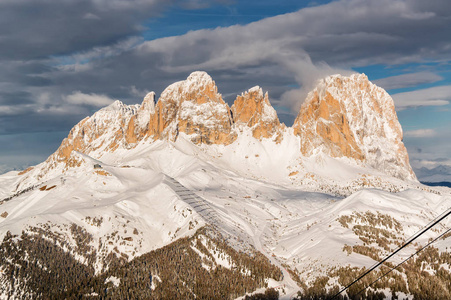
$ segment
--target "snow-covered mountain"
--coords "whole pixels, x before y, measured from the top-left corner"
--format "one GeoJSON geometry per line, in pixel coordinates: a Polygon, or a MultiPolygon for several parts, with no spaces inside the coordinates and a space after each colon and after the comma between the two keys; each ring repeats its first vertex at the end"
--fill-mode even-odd
{"type": "MultiPolygon", "coordinates": [[[[335,75],[322,80],[308,96],[292,128],[281,124],[267,94],[256,86],[238,96],[231,108],[226,104],[210,76],[204,72],[194,72],[185,80],[170,85],[155,103],[155,93],[147,94],[141,105],[125,105],[118,101],[76,124],[61,145],[45,162],[21,172],[11,172],[0,176],[0,236],[3,241],[0,250],[0,297],[35,298],[62,298],[81,293],[85,296],[123,298],[126,292],[138,298],[158,297],[195,298],[234,298],[267,286],[276,288],[287,299],[300,291],[307,295],[321,295],[346,284],[351,275],[370,265],[446,209],[451,201],[450,189],[426,187],[418,182],[410,166],[392,100],[386,92],[372,84],[364,75],[341,76],[335,75]],[[47,288],[40,284],[42,277],[51,282],[47,288]]],[[[450,270],[449,252],[451,239],[446,238],[438,246],[439,259],[422,263],[420,269],[428,271],[417,276],[413,265],[391,276],[398,287],[380,286],[370,291],[399,295],[422,295],[415,282],[430,274],[439,285],[445,282],[450,270]]],[[[423,244],[448,228],[451,222],[447,221],[417,241],[423,244]]],[[[395,259],[400,260],[414,251],[413,245],[395,259]]],[[[445,283],[439,292],[449,296],[450,289],[445,283]]]]}
{"type": "Polygon", "coordinates": [[[395,179],[417,181],[409,163],[407,151],[402,142],[402,129],[397,119],[392,98],[382,89],[370,83],[365,75],[331,76],[319,82],[318,86],[309,94],[292,128],[280,123],[276,112],[260,87],[254,87],[238,96],[231,108],[224,101],[211,77],[206,72],[194,72],[186,80],[174,83],[165,89],[156,104],[154,92],[148,94],[141,105],[128,106],[118,101],[83,120],[75,126],[56,152],[43,164],[26,174],[16,190],[23,189],[64,172],[79,164],[77,151],[98,159],[119,149],[131,149],[142,143],[151,143],[157,140],[174,142],[181,136],[199,146],[210,145],[207,151],[223,158],[224,165],[235,165],[229,161],[242,161],[238,171],[245,176],[262,177],[269,181],[290,181],[297,185],[307,184],[322,190],[327,190],[338,184],[338,189],[349,186],[349,182],[363,182],[367,186],[391,189],[393,184],[403,186],[404,182],[395,179]],[[324,172],[318,171],[317,161],[331,161],[336,166],[324,172]],[[276,172],[272,166],[278,166],[276,172]],[[338,178],[345,179],[337,183],[338,178]],[[267,172],[261,169],[266,166],[267,172]],[[254,153],[259,150],[262,154],[254,153]]]}
{"type": "Polygon", "coordinates": [[[438,165],[438,166],[431,168],[429,168],[423,167],[416,170],[419,179],[423,182],[434,183],[438,183],[442,182],[443,183],[447,182],[451,184],[451,166],[445,165],[438,165]]]}
{"type": "Polygon", "coordinates": [[[320,81],[317,87],[309,93],[294,124],[295,133],[301,137],[301,149],[304,155],[310,155],[316,152],[321,151],[333,157],[348,157],[365,162],[368,166],[399,178],[413,180],[417,179],[410,166],[407,151],[402,141],[402,129],[397,118],[393,100],[385,90],[371,83],[364,74],[347,77],[336,75],[328,77],[320,81]]]}

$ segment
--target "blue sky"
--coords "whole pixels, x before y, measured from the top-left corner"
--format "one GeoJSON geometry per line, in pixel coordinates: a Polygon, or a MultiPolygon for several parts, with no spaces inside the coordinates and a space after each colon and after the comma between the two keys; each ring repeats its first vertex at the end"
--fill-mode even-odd
{"type": "Polygon", "coordinates": [[[276,1],[266,1],[251,0],[247,1],[233,1],[213,2],[202,5],[201,3],[197,9],[188,10],[186,6],[177,7],[173,7],[161,13],[159,17],[153,18],[144,23],[150,30],[144,32],[143,37],[147,40],[169,36],[180,35],[184,34],[191,30],[195,30],[220,27],[226,27],[238,24],[243,25],[273,16],[280,15],[300,10],[302,8],[315,6],[331,2],[332,1],[300,1],[296,0],[276,1]]]}
{"type": "Polygon", "coordinates": [[[451,165],[451,40],[448,35],[451,28],[451,7],[447,0],[398,0],[276,1],[189,0],[185,1],[147,0],[87,0],[67,1],[45,0],[39,2],[30,0],[17,1],[5,0],[0,3],[0,163],[0,172],[24,167],[41,162],[57,148],[72,126],[105,105],[117,99],[129,104],[140,103],[146,92],[153,90],[158,94],[170,83],[181,80],[194,70],[206,70],[216,82],[225,100],[231,103],[236,95],[257,84],[269,92],[270,99],[282,120],[290,126],[306,94],[319,78],[335,73],[363,72],[376,84],[386,89],[394,98],[412,163],[415,168],[451,165]]]}

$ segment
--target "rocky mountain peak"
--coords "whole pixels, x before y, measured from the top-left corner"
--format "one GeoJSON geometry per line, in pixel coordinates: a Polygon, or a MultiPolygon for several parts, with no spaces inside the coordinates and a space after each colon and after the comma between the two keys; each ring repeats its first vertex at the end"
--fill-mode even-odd
{"type": "Polygon", "coordinates": [[[231,135],[231,129],[232,121],[229,107],[224,101],[221,94],[218,93],[216,84],[206,72],[192,72],[185,81],[181,81],[173,84],[166,88],[162,94],[157,104],[156,111],[156,119],[153,126],[158,129],[155,133],[156,138],[175,140],[181,132],[189,136],[190,140],[196,144],[204,143],[209,144],[229,144],[233,139],[233,135],[231,135]]]}
{"type": "Polygon", "coordinates": [[[187,86],[191,89],[201,89],[206,86],[212,84],[214,85],[215,83],[209,74],[203,71],[193,71],[187,78],[185,82],[187,86]]]}
{"type": "Polygon", "coordinates": [[[58,166],[65,170],[79,165],[79,157],[73,153],[78,152],[98,157],[107,152],[113,152],[120,147],[124,148],[127,146],[126,137],[127,125],[132,117],[136,115],[139,109],[140,105],[126,105],[117,99],[115,102],[100,110],[90,117],[86,117],[73,127],[66,138],[62,142],[59,148],[38,168],[33,172],[34,176],[39,180],[47,175],[49,170],[57,168],[58,166]]]}
{"type": "Polygon", "coordinates": [[[317,87],[309,93],[306,100],[303,104],[293,126],[295,134],[301,138],[301,151],[304,155],[309,156],[315,153],[322,152],[334,157],[348,157],[360,161],[374,168],[403,179],[416,179],[410,166],[407,151],[402,142],[402,130],[395,111],[393,100],[386,91],[371,83],[365,74],[356,74],[348,77],[340,75],[333,75],[319,81],[317,87]]]}
{"type": "Polygon", "coordinates": [[[231,108],[234,121],[239,130],[243,130],[244,126],[250,127],[253,135],[257,139],[273,137],[276,133],[280,133],[280,128],[281,126],[276,111],[271,105],[268,98],[268,93],[263,94],[262,90],[258,85],[237,96],[237,97],[231,108]]]}
{"type": "Polygon", "coordinates": [[[223,102],[222,97],[217,91],[217,86],[210,76],[206,72],[196,71],[189,75],[186,80],[177,82],[172,84],[165,89],[161,95],[159,102],[162,101],[181,104],[182,102],[187,101],[196,102],[197,104],[201,104],[209,102],[223,102]]]}

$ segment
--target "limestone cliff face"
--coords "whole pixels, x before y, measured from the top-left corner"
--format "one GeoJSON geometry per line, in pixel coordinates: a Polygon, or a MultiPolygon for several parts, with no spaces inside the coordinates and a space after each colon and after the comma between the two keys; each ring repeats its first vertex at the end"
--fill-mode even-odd
{"type": "Polygon", "coordinates": [[[68,136],[62,143],[57,152],[59,157],[66,158],[72,150],[76,150],[85,153],[100,149],[103,151],[111,152],[115,150],[119,147],[125,145],[124,140],[126,133],[126,126],[131,118],[136,114],[138,107],[134,105],[128,106],[117,100],[112,104],[104,108],[97,112],[92,116],[86,118],[73,127],[68,136]]]}
{"type": "Polygon", "coordinates": [[[203,72],[194,72],[186,80],[175,83],[166,88],[159,100],[156,107],[156,116],[153,124],[153,128],[148,134],[156,138],[174,140],[182,132],[188,135],[191,141],[196,144],[229,144],[234,140],[235,136],[231,133],[232,121],[229,107],[224,101],[218,92],[215,83],[207,73],[203,72]]]}
{"type": "Polygon", "coordinates": [[[301,151],[304,155],[309,156],[317,152],[322,152],[334,157],[348,157],[362,162],[374,168],[402,179],[416,179],[410,166],[407,151],[402,141],[402,130],[397,118],[393,101],[386,91],[371,83],[364,74],[348,76],[334,75],[321,80],[315,89],[309,93],[293,125],[294,133],[301,138],[301,151]]]}
{"type": "Polygon", "coordinates": [[[281,125],[276,112],[269,102],[268,97],[268,93],[263,94],[262,88],[256,86],[238,96],[231,108],[233,119],[238,130],[242,130],[244,126],[251,128],[253,136],[257,139],[268,138],[274,138],[277,140],[281,140],[281,125]]]}
{"type": "Polygon", "coordinates": [[[155,114],[155,93],[150,91],[145,97],[141,105],[137,111],[130,119],[128,123],[127,128],[125,139],[127,144],[132,145],[137,143],[146,137],[153,128],[154,124],[155,114]]]}
{"type": "Polygon", "coordinates": [[[48,170],[56,167],[56,165],[61,163],[65,165],[65,169],[78,165],[78,158],[72,154],[76,151],[87,154],[89,154],[94,151],[101,153],[112,152],[119,148],[126,148],[127,144],[126,140],[127,134],[127,125],[132,117],[136,116],[139,106],[135,105],[128,106],[119,101],[115,101],[114,103],[100,110],[90,117],[87,117],[74,126],[69,133],[68,137],[63,140],[59,148],[47,160],[38,176],[43,176],[48,170]]]}

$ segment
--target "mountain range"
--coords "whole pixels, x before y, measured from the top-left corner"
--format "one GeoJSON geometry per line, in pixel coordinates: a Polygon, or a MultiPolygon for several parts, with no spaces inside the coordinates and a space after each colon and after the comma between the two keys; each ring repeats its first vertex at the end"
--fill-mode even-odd
{"type": "MultiPolygon", "coordinates": [[[[451,190],[443,187],[428,187],[419,182],[411,167],[392,99],[386,91],[370,82],[364,74],[334,75],[320,80],[304,101],[292,127],[280,122],[267,94],[258,85],[237,96],[231,107],[224,101],[215,83],[207,73],[198,71],[167,87],[156,102],[155,92],[148,93],[141,104],[127,105],[117,101],[80,121],[46,161],[20,172],[10,172],[0,176],[0,237],[3,241],[0,250],[0,298],[171,298],[239,298],[251,293],[278,292],[281,298],[300,297],[325,297],[337,291],[366,268],[392,251],[411,235],[448,208],[451,198],[451,190]]],[[[404,267],[365,291],[367,297],[424,297],[440,299],[451,295],[450,276],[450,238],[447,234],[423,256],[412,259],[404,267]]],[[[417,247],[446,230],[451,222],[445,222],[419,239],[417,247]]],[[[412,245],[393,259],[392,265],[416,251],[412,245]]],[[[351,297],[359,291],[349,290],[346,294],[351,297]]]]}

